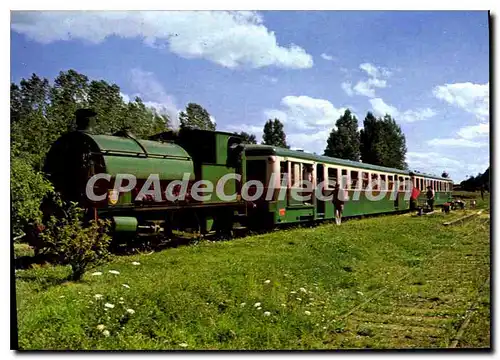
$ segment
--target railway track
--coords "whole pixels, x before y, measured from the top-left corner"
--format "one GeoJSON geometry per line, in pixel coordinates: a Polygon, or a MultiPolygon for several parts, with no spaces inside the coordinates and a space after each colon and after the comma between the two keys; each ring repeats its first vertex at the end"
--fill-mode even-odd
{"type": "Polygon", "coordinates": [[[489,331],[487,337],[475,336],[477,342],[473,344],[463,340],[467,337],[470,326],[474,321],[474,316],[482,323],[489,320],[489,288],[490,276],[489,217],[475,217],[464,225],[458,225],[452,230],[457,232],[456,241],[450,246],[435,247],[418,267],[412,267],[394,283],[385,286],[367,295],[367,299],[351,309],[339,318],[345,323],[344,331],[335,335],[341,337],[335,341],[340,347],[353,348],[435,348],[490,347],[489,331]],[[485,317],[485,308],[488,319],[478,319],[477,309],[482,309],[485,317]],[[465,226],[470,230],[464,235],[465,226]]]}

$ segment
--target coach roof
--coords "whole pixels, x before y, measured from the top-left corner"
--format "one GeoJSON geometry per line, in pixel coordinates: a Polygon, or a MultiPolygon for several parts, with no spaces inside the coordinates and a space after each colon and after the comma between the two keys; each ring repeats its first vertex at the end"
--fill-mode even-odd
{"type": "Polygon", "coordinates": [[[348,160],[330,157],[313,154],[305,152],[292,150],[268,145],[245,145],[245,152],[249,155],[274,155],[286,157],[291,157],[323,163],[346,166],[382,172],[400,174],[410,176],[410,171],[386,167],[369,164],[348,160]]]}

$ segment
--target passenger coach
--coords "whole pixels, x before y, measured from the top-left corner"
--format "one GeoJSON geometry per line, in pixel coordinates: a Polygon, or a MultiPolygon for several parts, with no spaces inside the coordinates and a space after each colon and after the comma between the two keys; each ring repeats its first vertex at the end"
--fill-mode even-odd
{"type": "Polygon", "coordinates": [[[332,201],[323,201],[313,196],[317,185],[325,181],[324,196],[330,195],[342,177],[348,180],[344,182],[350,199],[345,204],[343,216],[347,217],[381,213],[387,213],[403,211],[424,203],[426,187],[430,185],[435,191],[435,205],[440,205],[451,199],[452,180],[430,175],[329,157],[265,145],[246,145],[244,152],[247,180],[258,180],[268,185],[274,179],[275,194],[270,201],[261,200],[256,202],[253,219],[261,223],[279,224],[330,219],[334,219],[334,207],[332,201]],[[311,200],[297,201],[291,194],[295,192],[303,196],[311,194],[311,200]],[[313,182],[312,190],[306,191],[299,182],[307,179],[313,182]],[[416,197],[412,187],[419,189],[419,193],[416,197]],[[369,183],[372,184],[372,190],[366,191],[369,183]],[[285,176],[290,180],[283,186],[285,176]],[[285,197],[279,196],[279,192],[286,193],[285,197]]]}

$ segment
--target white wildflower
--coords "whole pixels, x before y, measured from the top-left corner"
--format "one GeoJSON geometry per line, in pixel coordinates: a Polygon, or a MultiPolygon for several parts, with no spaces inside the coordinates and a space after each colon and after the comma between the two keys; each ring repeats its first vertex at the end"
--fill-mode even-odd
{"type": "Polygon", "coordinates": [[[94,276],[98,276],[102,275],[102,272],[95,272],[90,275],[94,276]]]}
{"type": "Polygon", "coordinates": [[[118,299],[123,301],[124,299],[125,298],[121,297],[118,299]]]}
{"type": "Polygon", "coordinates": [[[265,284],[269,284],[271,281],[272,280],[268,280],[264,281],[265,284]]]}
{"type": "Polygon", "coordinates": [[[111,309],[115,307],[115,305],[110,303],[105,303],[105,305],[103,305],[107,308],[110,308],[111,309]]]}
{"type": "Polygon", "coordinates": [[[307,293],[307,290],[305,288],[301,287],[299,290],[304,293],[307,293]]]}
{"type": "Polygon", "coordinates": [[[325,326],[322,328],[325,330],[328,328],[325,326]]]}
{"type": "Polygon", "coordinates": [[[309,298],[309,301],[314,301],[314,298],[309,298]]]}
{"type": "Polygon", "coordinates": [[[104,336],[109,337],[110,336],[110,332],[107,330],[105,330],[102,332],[104,336]]]}
{"type": "Polygon", "coordinates": [[[109,273],[117,275],[121,273],[120,272],[115,270],[109,270],[109,273]]]}
{"type": "Polygon", "coordinates": [[[188,344],[186,343],[180,343],[179,346],[184,348],[188,347],[188,344]]]}
{"type": "Polygon", "coordinates": [[[262,303],[258,302],[254,304],[254,307],[259,307],[262,305],[260,304],[262,303]]]}
{"type": "Polygon", "coordinates": [[[133,314],[136,312],[132,309],[127,309],[126,311],[128,312],[126,313],[133,314]]]}
{"type": "Polygon", "coordinates": [[[357,295],[358,294],[362,296],[364,295],[363,292],[359,291],[357,291],[357,295]]]}
{"type": "Polygon", "coordinates": [[[263,307],[258,307],[257,310],[261,310],[262,308],[263,307]]]}
{"type": "Polygon", "coordinates": [[[97,324],[97,328],[99,331],[103,331],[105,329],[105,325],[101,324],[99,324],[98,326],[97,324]]]}
{"type": "Polygon", "coordinates": [[[128,289],[130,288],[130,286],[126,284],[122,284],[122,286],[128,289]]]}
{"type": "Polygon", "coordinates": [[[293,294],[296,294],[296,291],[292,291],[289,293],[293,294]]]}
{"type": "Polygon", "coordinates": [[[120,299],[119,304],[124,304],[124,301],[121,301],[120,299]]]}
{"type": "Polygon", "coordinates": [[[301,301],[303,300],[300,298],[296,298],[296,300],[301,301]]]}
{"type": "Polygon", "coordinates": [[[282,307],[286,307],[286,304],[282,303],[281,305],[282,307]]]}
{"type": "Polygon", "coordinates": [[[307,316],[311,315],[311,312],[306,310],[304,313],[306,314],[304,315],[309,315],[307,316]]]}
{"type": "Polygon", "coordinates": [[[264,316],[269,316],[272,314],[268,311],[265,311],[264,314],[264,316]]]}
{"type": "Polygon", "coordinates": [[[132,265],[138,266],[139,264],[140,266],[140,262],[138,262],[134,261],[133,263],[132,261],[132,265]]]}
{"type": "Polygon", "coordinates": [[[103,295],[101,294],[95,294],[94,297],[95,299],[99,299],[103,298],[103,295]]]}
{"type": "Polygon", "coordinates": [[[244,302],[240,304],[240,307],[245,307],[246,306],[246,302],[245,304],[244,302]]]}
{"type": "Polygon", "coordinates": [[[60,298],[64,298],[66,296],[62,295],[60,296],[58,297],[60,298]]]}

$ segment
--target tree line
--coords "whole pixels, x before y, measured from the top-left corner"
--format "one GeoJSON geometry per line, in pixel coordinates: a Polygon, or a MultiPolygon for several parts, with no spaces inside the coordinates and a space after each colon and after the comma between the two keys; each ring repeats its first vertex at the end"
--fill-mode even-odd
{"type": "Polygon", "coordinates": [[[460,189],[467,191],[476,191],[482,189],[490,192],[490,167],[488,167],[484,173],[479,173],[475,176],[469,175],[467,179],[462,181],[460,184],[460,189]]]}

